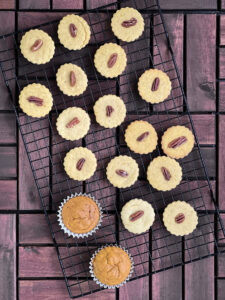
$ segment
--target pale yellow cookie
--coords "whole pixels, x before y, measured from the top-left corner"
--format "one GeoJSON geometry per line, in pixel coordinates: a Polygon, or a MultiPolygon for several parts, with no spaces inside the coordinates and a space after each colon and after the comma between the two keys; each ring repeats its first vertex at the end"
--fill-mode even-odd
{"type": "Polygon", "coordinates": [[[34,83],[32,84],[27,85],[29,86],[24,87],[19,96],[19,104],[24,113],[32,117],[36,117],[38,118],[43,117],[49,113],[51,109],[53,104],[53,100],[52,95],[49,90],[49,89],[44,86],[44,85],[34,83]]]}
{"type": "Polygon", "coordinates": [[[61,113],[57,119],[56,126],[57,130],[61,137],[62,137],[67,140],[72,140],[70,141],[78,140],[84,137],[87,133],[90,127],[90,123],[91,123],[89,115],[82,109],[78,107],[71,107],[66,109],[61,113]]]}
{"type": "Polygon", "coordinates": [[[86,148],[82,147],[78,147],[71,150],[67,153],[65,158],[64,161],[64,168],[68,176],[74,180],[83,181],[92,177],[97,167],[97,161],[95,156],[92,151],[86,148]]]}
{"type": "Polygon", "coordinates": [[[86,75],[84,71],[78,66],[74,64],[69,63],[67,64],[61,65],[57,72],[56,77],[57,84],[61,91],[65,94],[69,96],[77,96],[83,94],[83,93],[86,89],[88,84],[88,80],[86,75]],[[75,83],[72,87],[71,82],[71,72],[74,72],[75,76],[75,83]]]}
{"type": "Polygon", "coordinates": [[[173,126],[166,130],[167,131],[163,134],[161,143],[164,153],[169,156],[176,159],[183,158],[189,154],[192,150],[194,146],[194,137],[191,131],[187,127],[183,126],[173,126]]]}
{"type": "Polygon", "coordinates": [[[90,28],[86,21],[81,17],[77,15],[72,14],[64,17],[60,22],[58,28],[58,37],[60,41],[60,43],[70,50],[79,50],[86,46],[90,39],[90,28]],[[71,24],[76,27],[75,28],[75,36],[72,35],[71,32],[70,28],[71,24]]]}
{"type": "Polygon", "coordinates": [[[29,31],[24,34],[21,40],[20,45],[21,52],[26,59],[31,62],[35,64],[44,64],[50,61],[52,58],[54,54],[55,50],[55,46],[53,41],[51,37],[45,32],[41,30],[37,29],[34,29],[29,31]]]}
{"type": "Polygon", "coordinates": [[[156,149],[158,138],[157,134],[154,128],[149,122],[140,120],[141,121],[135,121],[130,124],[127,128],[125,132],[125,140],[129,148],[136,153],[143,154],[151,153],[152,151],[156,149]]]}
{"type": "Polygon", "coordinates": [[[189,204],[183,201],[174,201],[165,208],[163,215],[163,221],[165,226],[170,233],[177,236],[182,236],[187,235],[193,232],[195,229],[198,223],[198,217],[196,212],[193,207],[189,204]]]}
{"type": "Polygon", "coordinates": [[[136,234],[140,234],[148,230],[149,230],[153,223],[154,222],[155,216],[154,210],[151,204],[146,201],[139,199],[135,199],[131,200],[124,205],[121,212],[121,218],[124,226],[128,231],[136,234]]]}
{"type": "Polygon", "coordinates": [[[107,177],[111,184],[116,187],[120,188],[124,188],[129,187],[135,183],[138,177],[139,171],[138,165],[134,159],[128,156],[124,155],[120,155],[112,159],[109,163],[107,167],[107,177]]]}
{"type": "Polygon", "coordinates": [[[111,78],[119,76],[125,69],[127,61],[126,53],[122,47],[114,43],[107,43],[98,48],[98,49],[95,54],[94,59],[95,66],[99,73],[104,76],[107,77],[111,78]],[[113,57],[116,57],[113,66],[110,67],[110,63],[113,59],[113,57]]]}
{"type": "Polygon", "coordinates": [[[115,95],[106,95],[104,96],[99,98],[96,102],[93,108],[95,113],[96,121],[102,126],[106,128],[114,128],[120,125],[124,120],[126,116],[126,107],[122,99],[119,97],[115,95]]]}
{"type": "Polygon", "coordinates": [[[139,79],[138,84],[138,88],[140,96],[146,101],[152,103],[152,104],[157,103],[159,103],[165,100],[169,95],[171,91],[171,82],[167,74],[160,70],[154,69],[149,69],[144,72],[139,79]]]}
{"type": "Polygon", "coordinates": [[[136,9],[130,7],[126,7],[119,10],[117,10],[114,14],[111,20],[111,24],[112,30],[117,37],[117,38],[122,40],[128,42],[134,41],[140,37],[144,30],[144,20],[142,16],[136,9]]]}
{"type": "Polygon", "coordinates": [[[150,163],[147,170],[147,178],[150,184],[156,189],[162,191],[167,191],[173,189],[181,182],[182,176],[182,169],[178,162],[175,160],[166,156],[158,156],[152,161],[150,163]]]}

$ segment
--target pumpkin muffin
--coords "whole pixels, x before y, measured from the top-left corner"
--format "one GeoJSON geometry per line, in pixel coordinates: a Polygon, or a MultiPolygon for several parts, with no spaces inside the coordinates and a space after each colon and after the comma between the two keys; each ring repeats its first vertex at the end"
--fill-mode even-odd
{"type": "Polygon", "coordinates": [[[102,219],[102,213],[100,205],[96,199],[90,195],[82,194],[76,194],[67,197],[61,204],[58,213],[58,220],[60,225],[64,232],[70,236],[77,237],[85,237],[92,234],[97,230],[101,223],[102,219]]]}
{"type": "Polygon", "coordinates": [[[122,286],[131,276],[133,269],[133,261],[131,257],[126,250],[116,245],[109,245],[111,246],[106,246],[96,251],[91,260],[90,265],[90,271],[91,275],[96,282],[101,286],[108,288],[113,288],[122,286]]]}

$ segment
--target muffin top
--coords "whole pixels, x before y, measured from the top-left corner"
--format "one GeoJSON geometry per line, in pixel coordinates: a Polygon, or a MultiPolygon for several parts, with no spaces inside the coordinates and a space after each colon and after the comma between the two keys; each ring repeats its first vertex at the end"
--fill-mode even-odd
{"type": "Polygon", "coordinates": [[[90,231],[96,227],[99,221],[100,215],[99,209],[95,201],[90,198],[86,196],[78,196],[68,200],[64,205],[62,209],[62,219],[65,226],[71,231],[75,233],[86,233],[90,231]]]}
{"type": "Polygon", "coordinates": [[[123,282],[128,276],[131,270],[131,261],[128,254],[122,249],[118,247],[114,246],[109,246],[104,248],[98,252],[93,260],[93,271],[95,276],[100,282],[109,286],[117,285],[123,282]]]}

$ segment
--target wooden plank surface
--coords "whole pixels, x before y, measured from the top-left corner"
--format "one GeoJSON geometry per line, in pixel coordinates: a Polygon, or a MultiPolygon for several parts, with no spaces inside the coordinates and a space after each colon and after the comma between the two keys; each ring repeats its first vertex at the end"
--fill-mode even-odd
{"type": "Polygon", "coordinates": [[[5,196],[0,198],[0,209],[4,210],[8,209],[12,210],[17,208],[17,181],[15,180],[0,180],[0,194],[5,196]]]}
{"type": "Polygon", "coordinates": [[[187,98],[190,110],[193,111],[211,111],[215,110],[215,79],[216,41],[216,15],[198,15],[187,15],[187,50],[188,48],[186,61],[187,67],[187,98]]]}
{"type": "Polygon", "coordinates": [[[19,8],[22,9],[49,9],[50,7],[50,1],[48,0],[37,0],[39,1],[33,0],[20,0],[19,3],[19,8]]]}
{"type": "Polygon", "coordinates": [[[225,181],[225,163],[224,165],[225,157],[224,145],[225,143],[225,134],[224,130],[225,122],[225,117],[224,115],[220,115],[222,116],[219,116],[219,166],[220,164],[219,173],[219,204],[221,209],[225,209],[225,191],[223,187],[224,187],[225,181]]]}

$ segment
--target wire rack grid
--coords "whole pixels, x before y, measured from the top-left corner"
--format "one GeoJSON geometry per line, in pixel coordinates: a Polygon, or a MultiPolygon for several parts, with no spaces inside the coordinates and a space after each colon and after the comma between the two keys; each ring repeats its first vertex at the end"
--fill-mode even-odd
{"type": "Polygon", "coordinates": [[[24,59],[20,51],[19,44],[22,36],[29,28],[0,37],[0,65],[5,83],[9,92],[40,197],[66,283],[70,297],[74,298],[102,290],[90,277],[88,265],[92,254],[103,245],[116,243],[126,248],[133,257],[135,266],[132,280],[211,256],[219,252],[218,244],[224,242],[225,232],[213,194],[211,184],[205,166],[182,86],[182,80],[179,74],[161,10],[157,0],[123,0],[92,10],[81,13],[90,25],[91,31],[91,40],[88,46],[79,51],[69,51],[60,44],[57,37],[58,20],[35,26],[50,34],[56,44],[56,51],[52,61],[42,66],[33,65],[24,59]],[[149,163],[155,156],[164,155],[159,145],[152,154],[146,155],[133,154],[126,146],[124,139],[124,132],[128,124],[135,119],[147,120],[155,127],[160,137],[167,128],[174,125],[183,125],[191,128],[195,136],[196,142],[194,149],[188,157],[179,161],[183,170],[183,180],[177,188],[168,192],[160,192],[153,189],[146,180],[146,170],[149,163]],[[70,194],[80,192],[90,193],[100,201],[104,214],[101,229],[94,235],[84,239],[76,239],[66,236],[59,227],[56,216],[57,209],[62,200],[70,194]],[[162,213],[165,206],[175,200],[188,201],[198,211],[199,223],[197,229],[185,238],[171,236],[163,226],[162,213]],[[150,231],[139,235],[132,234],[125,230],[120,219],[120,208],[129,200],[137,197],[148,201],[152,204],[156,214],[156,219],[150,231]],[[29,117],[22,112],[18,105],[18,94],[23,87],[34,82],[44,84],[50,89],[54,99],[53,111],[44,118],[37,119],[29,117]],[[137,90],[137,81],[141,74],[148,68],[158,68],[167,73],[172,83],[172,93],[165,102],[152,106],[141,99],[137,90]],[[79,106],[88,112],[92,121],[91,129],[85,138],[77,142],[66,141],[59,137],[55,125],[55,121],[62,110],[72,106],[79,106]],[[106,42],[119,43],[126,51],[128,60],[125,72],[116,79],[104,79],[96,70],[93,63],[93,56],[98,47],[106,42]],[[145,21],[145,31],[137,41],[126,43],[117,40],[113,34],[110,25],[112,15],[117,9],[128,6],[140,10],[145,21]],[[94,152],[98,160],[97,171],[91,179],[81,183],[69,179],[63,168],[63,160],[67,151],[76,146],[86,146],[94,152]],[[124,100],[127,108],[126,121],[118,129],[104,129],[96,124],[93,114],[93,105],[98,98],[107,94],[117,94],[124,100]],[[105,169],[109,161],[118,154],[125,154],[134,158],[139,165],[140,173],[138,180],[132,187],[119,190],[110,185],[106,177],[105,169]],[[87,90],[81,97],[67,97],[60,92],[56,84],[55,75],[59,66],[67,62],[72,62],[82,67],[87,74],[89,82],[87,90]]]}

